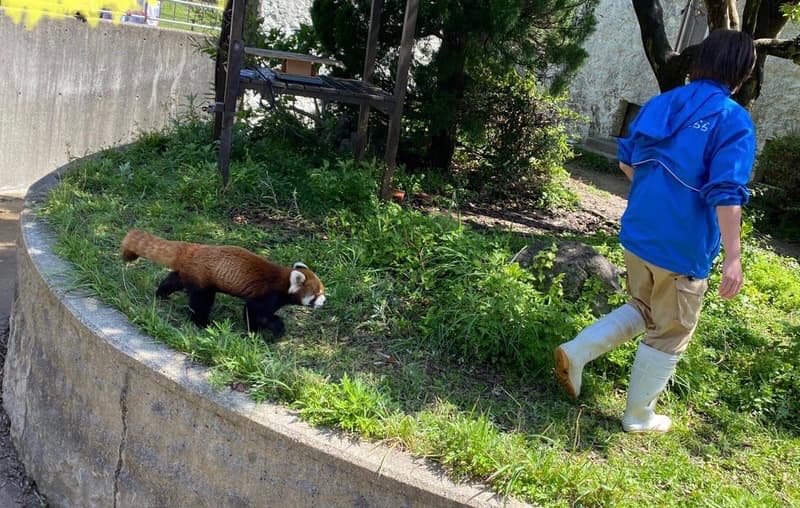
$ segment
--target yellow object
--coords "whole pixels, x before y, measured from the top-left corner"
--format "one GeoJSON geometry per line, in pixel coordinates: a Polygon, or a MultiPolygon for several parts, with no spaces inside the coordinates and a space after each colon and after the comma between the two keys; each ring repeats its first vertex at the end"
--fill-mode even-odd
{"type": "Polygon", "coordinates": [[[16,23],[24,23],[27,29],[31,29],[44,17],[49,17],[57,19],[74,16],[79,12],[91,26],[96,26],[99,22],[101,10],[107,10],[112,12],[112,19],[113,23],[119,23],[122,15],[127,11],[140,9],[136,0],[65,0],[61,1],[43,0],[4,0],[2,4],[2,11],[16,23]]]}
{"type": "MultiPolygon", "coordinates": [[[[137,0],[6,0],[2,0],[0,7],[0,13],[7,15],[17,24],[24,23],[27,29],[31,29],[39,22],[42,17],[49,17],[57,19],[75,16],[78,12],[93,27],[98,24],[101,10],[111,12],[113,23],[118,24],[126,12],[142,9],[137,0]]],[[[218,4],[224,8],[224,0],[218,4]]]]}

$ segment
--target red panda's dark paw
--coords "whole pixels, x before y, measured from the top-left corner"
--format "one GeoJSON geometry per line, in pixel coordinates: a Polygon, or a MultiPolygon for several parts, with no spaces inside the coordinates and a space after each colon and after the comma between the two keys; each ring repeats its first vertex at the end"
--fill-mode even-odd
{"type": "Polygon", "coordinates": [[[192,311],[191,308],[189,312],[189,317],[192,322],[197,326],[201,328],[205,328],[209,326],[210,320],[208,316],[204,316],[192,311]]]}
{"type": "MultiPolygon", "coordinates": [[[[248,327],[248,331],[262,334],[263,335],[268,332],[276,339],[282,337],[285,333],[285,326],[283,320],[278,316],[272,314],[268,315],[259,315],[247,312],[245,308],[245,319],[248,327]]],[[[263,337],[268,340],[271,337],[263,337]]]]}
{"type": "Polygon", "coordinates": [[[283,320],[278,316],[272,315],[268,320],[264,327],[267,331],[268,329],[276,339],[282,337],[285,333],[285,326],[283,320]]]}

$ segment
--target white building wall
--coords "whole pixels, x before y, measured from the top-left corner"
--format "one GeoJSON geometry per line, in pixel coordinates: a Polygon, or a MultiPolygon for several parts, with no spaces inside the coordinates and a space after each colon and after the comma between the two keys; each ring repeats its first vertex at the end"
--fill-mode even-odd
{"type": "MultiPolygon", "coordinates": [[[[755,102],[751,112],[758,129],[759,139],[761,143],[769,138],[792,132],[800,132],[800,65],[794,64],[789,60],[768,56],[765,67],[765,80],[763,84],[761,97],[755,102]]],[[[780,37],[786,39],[794,38],[800,34],[800,27],[793,25],[787,27],[780,37]]]]}
{"type": "MultiPolygon", "coordinates": [[[[581,138],[603,138],[611,136],[615,118],[621,100],[641,104],[659,92],[657,82],[647,61],[642,46],[639,28],[631,2],[626,0],[602,0],[596,11],[597,28],[584,45],[590,55],[569,88],[572,108],[588,118],[588,123],[577,128],[581,138]]],[[[787,60],[768,56],[766,67],[766,74],[761,96],[755,103],[751,112],[757,128],[757,135],[760,146],[766,139],[800,128],[800,67],[787,60]]],[[[674,45],[676,40],[686,0],[662,0],[667,36],[674,45]]],[[[797,26],[787,26],[781,38],[793,38],[798,32],[797,26]]]]}
{"type": "Polygon", "coordinates": [[[261,0],[261,8],[264,19],[264,26],[266,29],[281,28],[286,34],[291,33],[297,30],[301,23],[310,24],[310,8],[313,0],[261,0]]]}

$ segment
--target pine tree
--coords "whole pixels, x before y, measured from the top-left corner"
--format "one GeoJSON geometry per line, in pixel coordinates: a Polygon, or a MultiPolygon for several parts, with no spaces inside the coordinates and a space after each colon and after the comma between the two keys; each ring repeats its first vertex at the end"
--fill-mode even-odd
{"type": "MultiPolygon", "coordinates": [[[[595,26],[594,10],[599,0],[422,0],[417,25],[417,40],[431,38],[438,47],[427,62],[416,64],[412,70],[413,89],[409,91],[406,110],[407,135],[416,140],[408,146],[423,147],[421,155],[426,164],[444,171],[450,167],[460,134],[464,128],[479,129],[484,127],[476,123],[464,98],[513,71],[536,78],[556,92],[561,90],[587,56],[581,45],[595,26]]],[[[366,43],[370,0],[315,0],[311,11],[314,28],[325,50],[345,63],[347,74],[361,74],[366,43]]],[[[401,0],[385,0],[378,54],[379,67],[387,71],[393,70],[392,59],[400,37],[405,2],[401,0]]],[[[391,76],[381,75],[376,80],[391,83],[391,76]]]]}

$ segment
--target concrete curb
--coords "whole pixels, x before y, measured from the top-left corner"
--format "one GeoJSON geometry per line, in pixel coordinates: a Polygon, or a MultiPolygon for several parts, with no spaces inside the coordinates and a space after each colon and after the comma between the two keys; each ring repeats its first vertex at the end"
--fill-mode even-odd
{"type": "Polygon", "coordinates": [[[288,410],[272,404],[257,404],[241,393],[214,389],[208,381],[210,371],[140,333],[123,315],[96,300],[67,290],[70,267],[51,252],[52,238],[43,222],[37,221],[33,211],[62,173],[81,161],[75,161],[35,183],[29,190],[21,217],[18,253],[18,297],[13,306],[4,381],[4,404],[11,421],[11,433],[23,462],[52,506],[142,507],[257,506],[523,506],[515,500],[501,498],[478,485],[455,485],[434,465],[381,445],[352,440],[337,433],[311,428],[288,410]]]}

